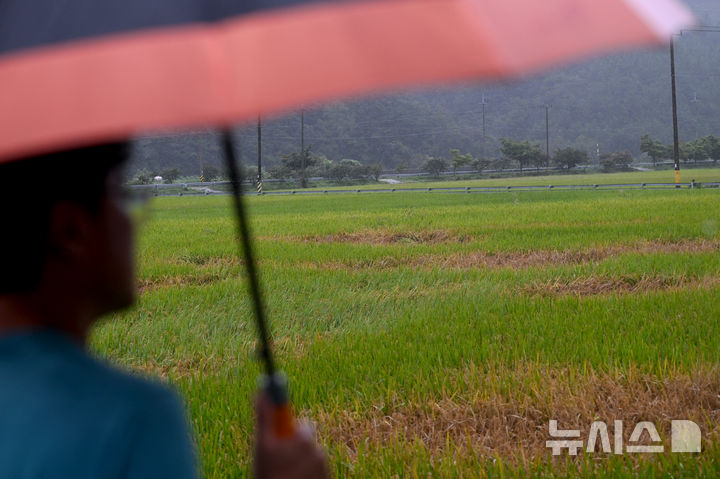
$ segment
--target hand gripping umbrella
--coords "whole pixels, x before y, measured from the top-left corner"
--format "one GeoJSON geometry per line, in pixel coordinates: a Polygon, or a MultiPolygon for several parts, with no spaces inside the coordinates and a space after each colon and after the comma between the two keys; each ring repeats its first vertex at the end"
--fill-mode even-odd
{"type": "MultiPolygon", "coordinates": [[[[498,79],[531,73],[568,60],[626,47],[653,45],[669,41],[671,34],[692,22],[692,15],[676,0],[342,0],[322,2],[295,0],[0,0],[0,161],[89,144],[122,139],[140,132],[207,126],[226,128],[233,124],[254,119],[258,113],[278,112],[313,102],[408,86],[480,79],[498,79]]],[[[267,372],[273,377],[274,369],[250,244],[229,137],[226,133],[224,142],[235,192],[241,236],[267,372]]],[[[284,405],[284,394],[273,384],[275,401],[284,405]]]]}

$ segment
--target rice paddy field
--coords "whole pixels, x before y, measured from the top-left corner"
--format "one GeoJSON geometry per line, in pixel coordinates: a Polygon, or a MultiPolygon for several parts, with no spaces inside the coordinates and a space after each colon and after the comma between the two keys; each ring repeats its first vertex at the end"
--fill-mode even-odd
{"type": "MultiPolygon", "coordinates": [[[[505,177],[506,178],[477,177],[481,175],[459,175],[455,178],[451,176],[445,176],[441,179],[435,179],[428,176],[410,177],[388,176],[402,182],[398,184],[381,183],[363,187],[359,186],[327,186],[311,188],[317,190],[324,190],[366,188],[382,188],[386,189],[399,188],[437,188],[460,187],[484,187],[570,185],[619,184],[660,183],[674,183],[674,171],[670,168],[656,170],[600,173],[596,172],[584,173],[505,177]]],[[[681,182],[688,183],[692,180],[699,182],[720,182],[720,168],[695,168],[693,164],[689,169],[684,164],[681,173],[681,182]]],[[[287,189],[279,186],[280,190],[287,189]]]]}
{"type": "MultiPolygon", "coordinates": [[[[336,477],[716,477],[720,475],[720,191],[712,189],[547,191],[476,194],[431,193],[252,197],[248,200],[259,265],[279,362],[289,377],[297,416],[314,421],[336,477]],[[561,429],[580,429],[585,441],[592,421],[623,421],[626,444],[636,422],[651,421],[658,427],[666,452],[654,454],[585,453],[553,457],[546,444],[550,419],[557,419],[561,429]],[[702,453],[671,453],[669,436],[672,419],[693,419],[703,433],[702,453]]],[[[259,371],[255,353],[255,328],[235,236],[235,225],[229,197],[158,198],[138,234],[138,305],[103,322],[93,333],[92,346],[98,354],[125,368],[169,382],[185,396],[207,478],[244,477],[249,474],[253,422],[251,404],[259,371]]]]}

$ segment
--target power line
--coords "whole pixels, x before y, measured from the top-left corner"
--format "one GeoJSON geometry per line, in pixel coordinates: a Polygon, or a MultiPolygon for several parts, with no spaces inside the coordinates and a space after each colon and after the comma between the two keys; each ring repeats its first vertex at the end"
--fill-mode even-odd
{"type": "Polygon", "coordinates": [[[700,27],[686,28],[681,30],[681,35],[682,33],[683,32],[720,32],[720,26],[698,26],[700,27]]]}
{"type": "MultiPolygon", "coordinates": [[[[421,114],[413,114],[401,115],[385,118],[379,118],[370,120],[356,121],[350,123],[350,127],[356,127],[369,125],[376,126],[388,123],[388,124],[397,123],[406,119],[417,119],[424,116],[426,113],[421,114]]],[[[469,111],[458,113],[450,112],[446,115],[441,114],[438,116],[447,116],[449,120],[456,120],[459,118],[466,118],[469,120],[479,119],[482,113],[481,109],[476,111],[469,111]]],[[[266,121],[266,129],[279,129],[296,130],[296,126],[288,124],[268,123],[266,121]]],[[[285,120],[274,120],[276,122],[287,121],[285,120]]],[[[312,128],[313,124],[309,124],[308,127],[312,128]]]]}
{"type": "MultiPolygon", "coordinates": [[[[469,127],[462,127],[444,128],[417,132],[409,133],[385,135],[348,136],[342,137],[338,136],[320,137],[306,136],[305,138],[310,141],[349,141],[356,140],[379,139],[387,139],[407,137],[439,134],[459,131],[476,132],[476,128],[468,126],[469,127]]],[[[276,136],[269,134],[266,129],[263,137],[278,140],[282,139],[287,140],[297,140],[297,136],[276,136]]],[[[254,138],[254,135],[248,134],[241,134],[240,136],[246,138],[254,138]]]]}

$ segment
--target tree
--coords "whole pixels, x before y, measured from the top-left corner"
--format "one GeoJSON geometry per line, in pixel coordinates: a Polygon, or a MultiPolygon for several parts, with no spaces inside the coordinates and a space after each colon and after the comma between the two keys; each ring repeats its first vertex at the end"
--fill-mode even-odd
{"type": "Polygon", "coordinates": [[[699,140],[703,143],[705,151],[707,152],[709,158],[711,158],[716,164],[720,156],[720,139],[712,135],[709,135],[699,140]]]}
{"type": "Polygon", "coordinates": [[[313,176],[328,177],[330,169],[333,163],[324,155],[317,155],[313,157],[315,161],[313,165],[309,171],[308,176],[313,176]]]}
{"type": "Polygon", "coordinates": [[[588,154],[586,151],[569,147],[556,150],[553,160],[555,164],[556,164],[562,168],[569,169],[573,168],[579,164],[588,160],[588,154]]]}
{"type": "Polygon", "coordinates": [[[336,162],[331,165],[329,169],[329,173],[330,177],[339,182],[348,176],[347,168],[339,162],[336,162]]]}
{"type": "Polygon", "coordinates": [[[500,138],[501,146],[500,150],[504,157],[518,163],[521,171],[526,166],[530,164],[538,165],[542,165],[545,158],[545,154],[541,148],[539,143],[535,143],[531,144],[528,140],[521,142],[500,138]]]}
{"type": "Polygon", "coordinates": [[[457,178],[456,171],[457,173],[457,169],[463,166],[471,164],[473,160],[473,156],[470,154],[461,154],[459,150],[455,149],[449,149],[452,156],[451,164],[453,171],[453,176],[457,178]]]}
{"type": "Polygon", "coordinates": [[[375,181],[379,181],[381,175],[383,170],[382,165],[379,163],[375,163],[369,167],[369,172],[372,177],[375,181]]]}
{"type": "Polygon", "coordinates": [[[491,160],[479,158],[477,158],[473,160],[472,165],[475,170],[479,172],[482,172],[482,170],[487,169],[491,164],[491,160]]]}
{"type": "Polygon", "coordinates": [[[216,180],[220,176],[220,172],[218,168],[214,166],[209,165],[205,165],[202,170],[202,176],[205,182],[210,182],[216,180]]]}
{"type": "Polygon", "coordinates": [[[357,179],[366,177],[370,175],[370,168],[364,165],[360,162],[356,160],[350,159],[344,159],[339,162],[344,165],[348,172],[348,176],[353,179],[357,179]]]}
{"type": "Polygon", "coordinates": [[[349,159],[343,159],[338,162],[333,163],[329,170],[331,177],[337,181],[341,181],[346,178],[357,179],[369,176],[372,174],[372,168],[364,165],[357,160],[349,159]]]}
{"type": "Polygon", "coordinates": [[[661,142],[656,140],[652,140],[648,134],[641,136],[640,151],[643,153],[645,153],[652,159],[653,165],[656,165],[658,159],[664,158],[667,153],[667,148],[661,142]]]}
{"type": "Polygon", "coordinates": [[[395,172],[399,174],[400,174],[408,168],[408,164],[405,162],[401,162],[403,163],[399,163],[395,168],[395,172]]]}
{"type": "Polygon", "coordinates": [[[628,151],[619,151],[611,154],[603,155],[600,159],[600,163],[604,171],[620,170],[624,170],[628,169],[633,160],[632,154],[628,151]]]}
{"type": "Polygon", "coordinates": [[[509,160],[506,158],[494,158],[489,161],[489,163],[488,167],[495,170],[501,170],[505,169],[509,166],[508,163],[509,160]]]}
{"type": "Polygon", "coordinates": [[[697,162],[697,160],[705,160],[710,158],[706,143],[701,140],[703,139],[696,139],[686,143],[682,145],[682,149],[685,155],[688,160],[692,158],[693,162],[697,162]]]}
{"type": "Polygon", "coordinates": [[[251,180],[256,182],[258,175],[258,170],[256,166],[241,166],[241,170],[242,178],[245,180],[251,180]]]}
{"type": "Polygon", "coordinates": [[[172,183],[180,177],[181,173],[179,169],[175,168],[170,168],[161,171],[160,175],[166,183],[172,183]]]}
{"type": "Polygon", "coordinates": [[[532,156],[530,162],[532,165],[539,169],[545,167],[547,170],[548,160],[547,156],[545,152],[541,152],[541,154],[532,156]]]}
{"type": "Polygon", "coordinates": [[[441,158],[428,157],[421,166],[421,170],[427,172],[436,177],[439,177],[442,172],[447,169],[447,161],[441,158]]]}
{"type": "Polygon", "coordinates": [[[303,151],[290,153],[282,156],[281,161],[282,165],[300,177],[301,181],[301,187],[306,189],[307,185],[306,177],[303,171],[303,162],[305,169],[312,167],[317,163],[317,157],[311,154],[311,145],[308,145],[303,151]]]}
{"type": "Polygon", "coordinates": [[[151,183],[154,176],[149,170],[144,168],[136,171],[134,178],[131,182],[134,184],[138,184],[143,185],[151,183]]]}
{"type": "Polygon", "coordinates": [[[278,165],[273,167],[272,167],[267,170],[267,176],[276,179],[283,181],[286,181],[294,177],[295,172],[289,168],[283,165],[278,165]]]}

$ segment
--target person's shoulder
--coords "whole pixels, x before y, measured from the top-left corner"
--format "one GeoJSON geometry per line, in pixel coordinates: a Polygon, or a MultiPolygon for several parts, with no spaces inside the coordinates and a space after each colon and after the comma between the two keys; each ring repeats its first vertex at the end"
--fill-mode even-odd
{"type": "Polygon", "coordinates": [[[147,378],[129,370],[124,370],[93,353],[61,336],[50,337],[45,340],[54,343],[54,352],[49,358],[55,361],[57,378],[61,380],[64,384],[72,387],[68,388],[78,398],[86,397],[107,407],[114,403],[133,404],[145,407],[149,404],[173,402],[179,401],[177,395],[167,386],[161,383],[156,379],[147,378]]]}
{"type": "Polygon", "coordinates": [[[133,399],[133,401],[142,405],[146,405],[158,402],[179,402],[179,397],[172,388],[164,383],[158,378],[149,377],[128,369],[122,369],[118,366],[111,364],[107,360],[88,353],[88,362],[86,366],[96,386],[100,388],[102,396],[107,396],[124,399],[133,399]]]}
{"type": "Polygon", "coordinates": [[[89,391],[95,391],[93,397],[86,396],[87,410],[92,409],[99,413],[115,417],[114,451],[125,459],[123,467],[129,477],[145,477],[183,479],[192,479],[199,476],[196,452],[188,415],[182,398],[171,387],[153,379],[120,369],[104,360],[88,354],[87,362],[83,366],[88,374],[89,391]]]}
{"type": "Polygon", "coordinates": [[[30,463],[53,470],[68,472],[53,477],[108,477],[108,471],[129,471],[124,477],[196,478],[195,456],[187,414],[180,396],[167,386],[117,368],[88,352],[84,347],[61,335],[43,332],[0,338],[0,393],[0,435],[0,473],[30,463]],[[84,451],[81,462],[75,457],[78,450],[84,451]]]}
{"type": "Polygon", "coordinates": [[[40,395],[47,396],[53,408],[67,411],[68,419],[75,419],[74,414],[89,420],[94,417],[102,424],[112,418],[134,418],[138,420],[161,413],[161,417],[169,417],[164,411],[171,411],[176,419],[183,418],[184,408],[181,398],[168,386],[155,379],[151,379],[113,365],[62,334],[49,331],[44,331],[27,339],[25,360],[16,357],[18,363],[26,362],[25,366],[15,365],[30,376],[33,390],[40,395]]]}
{"type": "MultiPolygon", "coordinates": [[[[106,370],[105,379],[109,392],[113,392],[115,398],[124,398],[116,404],[123,412],[126,434],[119,437],[128,449],[123,456],[128,459],[123,468],[129,478],[152,477],[156,479],[194,479],[200,477],[196,447],[184,402],[175,391],[160,383],[123,372],[103,364],[98,365],[106,370]]],[[[124,445],[119,444],[119,450],[124,445]]]]}
{"type": "Polygon", "coordinates": [[[102,387],[103,403],[115,402],[119,408],[127,410],[128,414],[136,420],[146,424],[164,421],[171,421],[183,426],[187,419],[183,399],[172,387],[154,378],[149,378],[132,372],[121,370],[116,367],[97,359],[97,368],[103,372],[98,380],[102,387]]]}

